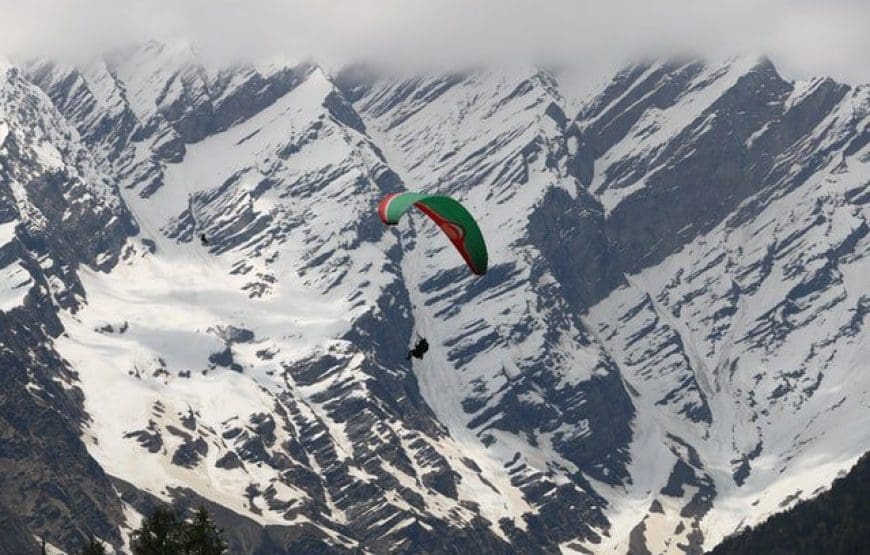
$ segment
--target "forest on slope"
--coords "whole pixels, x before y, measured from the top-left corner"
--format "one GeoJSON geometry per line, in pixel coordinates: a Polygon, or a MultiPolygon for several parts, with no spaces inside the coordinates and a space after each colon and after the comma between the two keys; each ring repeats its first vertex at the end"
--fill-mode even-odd
{"type": "Polygon", "coordinates": [[[870,452],[863,455],[853,469],[845,476],[835,480],[830,490],[812,499],[800,503],[788,511],[775,515],[760,525],[728,538],[711,551],[711,555],[756,554],[825,554],[829,555],[867,553],[870,545],[870,452]]]}

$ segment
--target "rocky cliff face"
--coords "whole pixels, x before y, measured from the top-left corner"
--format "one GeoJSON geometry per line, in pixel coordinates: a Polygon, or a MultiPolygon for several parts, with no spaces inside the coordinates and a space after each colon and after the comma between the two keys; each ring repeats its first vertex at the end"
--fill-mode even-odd
{"type": "Polygon", "coordinates": [[[355,67],[332,77],[314,64],[205,69],[187,46],[151,44],[79,68],[45,62],[3,68],[0,107],[0,350],[3,363],[0,520],[12,523],[6,550],[34,550],[36,535],[69,552],[93,534],[122,550],[129,532],[155,503],[207,504],[231,533],[234,552],[594,552],[699,552],[742,525],[753,523],[822,487],[870,445],[867,422],[868,229],[870,90],[822,79],[790,84],[765,59],[745,58],[717,64],[681,60],[627,68],[590,99],[564,98],[558,76],[530,67],[397,79],[355,67]],[[403,189],[445,192],[461,199],[478,218],[490,248],[490,272],[473,278],[434,226],[420,216],[385,230],[373,210],[382,194],[403,189]],[[433,349],[413,366],[404,355],[416,332],[427,337],[433,349]]]}

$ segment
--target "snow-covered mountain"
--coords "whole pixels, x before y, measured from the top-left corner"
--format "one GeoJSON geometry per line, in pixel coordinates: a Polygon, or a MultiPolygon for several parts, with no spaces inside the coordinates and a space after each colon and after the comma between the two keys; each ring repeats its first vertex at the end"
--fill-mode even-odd
{"type": "Polygon", "coordinates": [[[13,554],[34,551],[37,535],[68,552],[92,534],[122,550],[130,532],[156,503],[206,504],[230,534],[234,552],[697,553],[739,528],[819,492],[870,447],[870,339],[863,320],[870,310],[870,89],[830,81],[786,82],[767,59],[747,57],[716,64],[677,60],[631,66],[588,99],[567,96],[557,74],[528,66],[398,78],[357,66],[331,76],[313,62],[206,68],[189,46],[151,43],[78,68],[45,61],[0,67],[0,524],[10,532],[0,545],[13,554]],[[383,194],[404,189],[443,192],[459,198],[479,219],[490,250],[490,271],[476,279],[432,223],[420,216],[386,230],[373,209],[383,194]],[[418,332],[433,345],[423,361],[408,362],[404,355],[418,332]]]}

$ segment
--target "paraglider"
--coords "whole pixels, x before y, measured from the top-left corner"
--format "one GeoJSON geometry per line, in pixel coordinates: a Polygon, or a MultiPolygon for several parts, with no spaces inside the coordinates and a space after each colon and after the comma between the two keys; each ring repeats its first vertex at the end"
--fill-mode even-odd
{"type": "MultiPolygon", "coordinates": [[[[465,207],[449,196],[424,194],[413,192],[390,193],[380,201],[377,208],[378,214],[383,223],[387,225],[396,225],[404,214],[413,206],[431,218],[448,237],[471,271],[478,276],[486,274],[488,264],[488,255],[486,245],[478,224],[465,207]]],[[[418,335],[418,342],[408,353],[406,359],[422,359],[429,348],[428,340],[418,335]]]]}
{"type": "Polygon", "coordinates": [[[448,196],[426,194],[411,192],[391,193],[383,198],[378,205],[378,213],[381,220],[388,225],[395,225],[406,211],[413,206],[431,218],[448,237],[473,273],[477,275],[486,274],[488,262],[487,248],[478,224],[467,210],[459,202],[448,196]]]}
{"type": "Polygon", "coordinates": [[[428,341],[424,338],[418,336],[419,340],[413,349],[408,352],[406,359],[409,360],[413,357],[418,359],[422,359],[424,355],[428,350],[429,346],[428,341]]]}

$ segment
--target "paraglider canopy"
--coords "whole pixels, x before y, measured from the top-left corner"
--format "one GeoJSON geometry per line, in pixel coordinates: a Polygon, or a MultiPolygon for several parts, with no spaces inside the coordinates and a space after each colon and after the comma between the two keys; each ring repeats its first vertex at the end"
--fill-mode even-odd
{"type": "Polygon", "coordinates": [[[483,275],[487,272],[488,258],[486,246],[478,224],[471,215],[459,202],[448,196],[432,195],[410,192],[388,194],[378,204],[378,215],[386,225],[395,225],[406,211],[413,206],[431,218],[450,239],[473,273],[483,275]]]}

